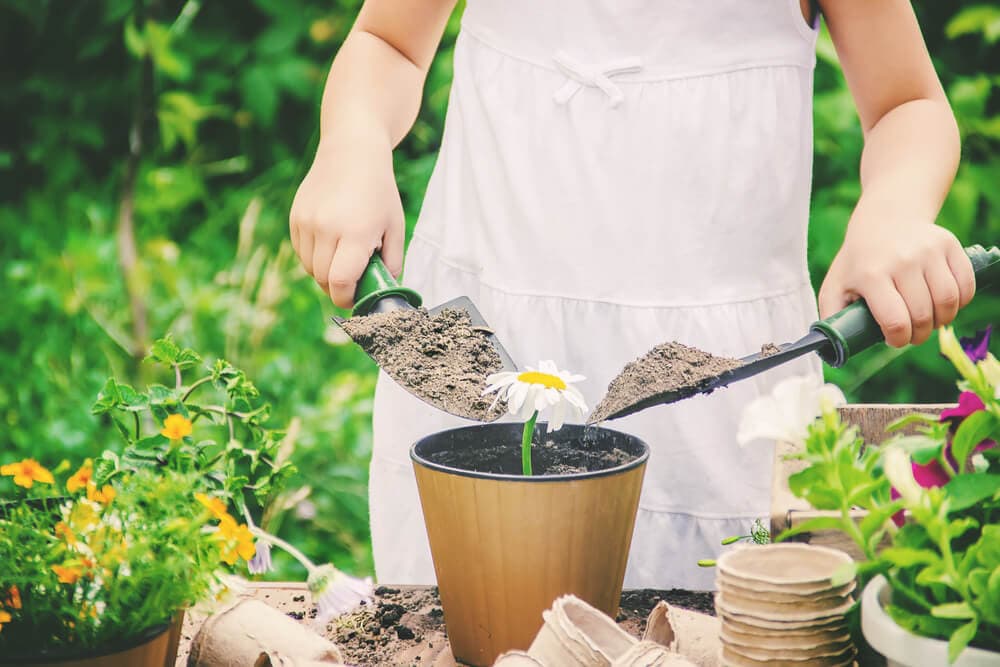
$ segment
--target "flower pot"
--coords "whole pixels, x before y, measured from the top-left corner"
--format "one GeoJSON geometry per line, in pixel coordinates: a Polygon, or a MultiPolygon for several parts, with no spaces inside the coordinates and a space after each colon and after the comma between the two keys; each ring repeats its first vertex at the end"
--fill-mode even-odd
{"type": "Polygon", "coordinates": [[[525,477],[520,474],[516,455],[501,472],[480,472],[437,464],[427,457],[437,452],[493,448],[505,444],[518,451],[523,425],[507,423],[471,426],[437,433],[414,444],[411,453],[449,638],[455,658],[473,665],[490,665],[501,652],[527,649],[543,624],[542,614],[561,595],[572,594],[614,618],[617,613],[648,452],[648,446],[637,438],[605,428],[569,426],[546,436],[543,423],[536,427],[536,442],[579,443],[588,450],[609,452],[618,449],[634,458],[620,465],[599,471],[525,477]]]}
{"type": "MultiPolygon", "coordinates": [[[[892,591],[887,580],[881,575],[874,578],[865,588],[862,595],[861,614],[862,633],[869,645],[886,659],[888,667],[938,667],[948,665],[948,644],[946,640],[918,636],[899,626],[883,609],[890,600],[892,591]]],[[[1000,667],[1000,653],[968,646],[950,667],[1000,667]]]]}
{"type": "Polygon", "coordinates": [[[0,656],[0,666],[14,665],[29,667],[174,667],[177,654],[183,620],[183,613],[179,613],[171,623],[157,626],[139,635],[110,644],[104,647],[85,651],[66,649],[48,652],[43,655],[11,656],[0,656]]]}

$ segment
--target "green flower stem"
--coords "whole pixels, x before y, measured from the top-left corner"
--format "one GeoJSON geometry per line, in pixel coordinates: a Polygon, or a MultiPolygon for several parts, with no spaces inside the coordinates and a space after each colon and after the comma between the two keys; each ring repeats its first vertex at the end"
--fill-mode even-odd
{"type": "Polygon", "coordinates": [[[525,423],[522,436],[522,471],[524,476],[532,476],[531,450],[532,438],[534,429],[538,416],[538,411],[536,410],[530,419],[525,423]]]}
{"type": "Polygon", "coordinates": [[[181,399],[181,402],[185,402],[198,387],[212,380],[212,376],[206,376],[193,383],[187,390],[181,399]]]}
{"type": "Polygon", "coordinates": [[[317,569],[315,564],[299,550],[287,542],[254,526],[248,526],[251,533],[256,537],[280,548],[288,553],[303,565],[310,574],[317,569]]]}

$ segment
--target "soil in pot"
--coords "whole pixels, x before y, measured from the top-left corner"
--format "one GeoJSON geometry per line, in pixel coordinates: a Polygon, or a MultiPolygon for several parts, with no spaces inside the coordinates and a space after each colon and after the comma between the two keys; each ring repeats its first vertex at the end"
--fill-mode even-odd
{"type": "MultiPolygon", "coordinates": [[[[606,470],[625,464],[635,459],[637,455],[615,448],[608,450],[588,447],[585,440],[556,441],[547,438],[540,444],[532,446],[532,465],[534,475],[559,475],[606,470]]],[[[443,450],[426,455],[428,459],[435,463],[453,468],[482,473],[520,475],[522,471],[521,450],[520,445],[503,444],[476,448],[443,450]]]]}
{"type": "Polygon", "coordinates": [[[642,357],[628,364],[610,384],[606,394],[588,419],[589,423],[597,423],[625,408],[658,394],[699,388],[726,371],[739,367],[743,363],[738,360],[717,356],[677,342],[668,342],[656,346],[642,357]]]}
{"type": "Polygon", "coordinates": [[[386,373],[413,393],[434,404],[448,406],[448,411],[474,420],[489,421],[503,413],[504,406],[499,404],[491,410],[493,397],[483,397],[487,375],[502,369],[502,360],[488,340],[486,332],[472,325],[468,313],[457,309],[446,309],[432,316],[424,309],[395,311],[350,318],[341,324],[344,331],[372,357],[386,373]]]}

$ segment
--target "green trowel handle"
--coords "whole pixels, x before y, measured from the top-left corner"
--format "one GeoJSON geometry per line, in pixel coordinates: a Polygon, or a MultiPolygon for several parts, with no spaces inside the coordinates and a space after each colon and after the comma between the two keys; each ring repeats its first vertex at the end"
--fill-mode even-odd
{"type": "MultiPolygon", "coordinates": [[[[859,300],[837,313],[812,325],[811,330],[821,333],[828,338],[831,344],[819,351],[821,358],[828,364],[834,367],[840,367],[852,356],[885,339],[881,329],[863,300],[859,300]]],[[[987,249],[979,245],[966,248],[966,253],[970,259],[976,276],[977,291],[983,291],[1000,285],[1000,248],[994,247],[987,249]]]]}
{"type": "Polygon", "coordinates": [[[383,262],[379,253],[375,251],[357,285],[355,296],[355,304],[351,314],[357,316],[366,315],[372,312],[381,300],[392,297],[403,306],[407,305],[417,308],[422,304],[422,297],[415,291],[399,284],[392,275],[383,262]]]}

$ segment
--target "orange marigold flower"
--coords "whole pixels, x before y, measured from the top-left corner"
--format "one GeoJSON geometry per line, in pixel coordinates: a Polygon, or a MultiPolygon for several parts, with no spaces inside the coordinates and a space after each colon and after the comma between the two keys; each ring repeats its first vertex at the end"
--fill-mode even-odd
{"type": "Polygon", "coordinates": [[[92,461],[88,458],[76,473],[75,473],[67,480],[66,487],[70,493],[74,493],[81,489],[86,487],[91,481],[93,472],[92,461]]]}
{"type": "Polygon", "coordinates": [[[222,539],[220,543],[221,559],[229,565],[234,565],[239,558],[249,561],[256,553],[253,536],[246,524],[237,524],[232,517],[227,516],[221,520],[219,527],[219,534],[222,539]]]}
{"type": "Polygon", "coordinates": [[[68,545],[73,546],[77,543],[77,539],[72,529],[69,525],[61,521],[55,525],[54,531],[56,536],[65,540],[68,545]]]}
{"type": "Polygon", "coordinates": [[[105,485],[102,489],[98,490],[95,484],[92,482],[87,485],[87,496],[88,500],[107,505],[116,497],[116,490],[110,485],[105,485]]]}
{"type": "Polygon", "coordinates": [[[22,605],[20,593],[18,588],[16,585],[12,585],[9,590],[9,594],[4,603],[7,607],[17,610],[21,609],[22,605]]]}
{"type": "Polygon", "coordinates": [[[9,476],[13,476],[15,485],[30,489],[35,482],[50,484],[54,483],[53,474],[33,459],[25,459],[19,462],[0,466],[0,475],[9,476]]]}
{"type": "Polygon", "coordinates": [[[214,517],[220,521],[227,517],[231,519],[227,511],[226,503],[221,499],[217,497],[212,497],[202,493],[196,493],[195,498],[205,507],[209,510],[214,517]]]}
{"type": "Polygon", "coordinates": [[[181,414],[171,414],[165,419],[163,428],[161,434],[171,440],[178,440],[192,433],[193,429],[192,422],[181,414]]]}
{"type": "Polygon", "coordinates": [[[52,569],[57,575],[59,582],[72,585],[76,583],[82,574],[80,568],[76,567],[69,567],[57,565],[53,565],[52,569]]]}
{"type": "Polygon", "coordinates": [[[3,624],[11,622],[12,618],[11,614],[5,611],[0,610],[0,630],[2,630],[3,624]]]}

